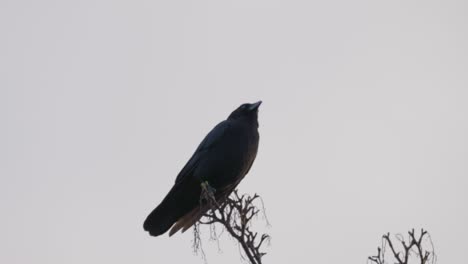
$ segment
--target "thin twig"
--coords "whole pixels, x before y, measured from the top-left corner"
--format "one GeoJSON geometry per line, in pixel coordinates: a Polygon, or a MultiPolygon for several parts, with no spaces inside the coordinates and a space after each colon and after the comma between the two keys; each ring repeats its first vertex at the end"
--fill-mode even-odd
{"type": "Polygon", "coordinates": [[[432,260],[432,264],[436,264],[436,257],[432,240],[429,234],[426,230],[422,229],[419,236],[417,236],[414,229],[408,232],[408,239],[409,240],[405,241],[402,235],[395,235],[396,240],[401,244],[400,247],[404,250],[398,250],[394,244],[390,236],[390,232],[382,236],[382,248],[378,247],[377,255],[368,257],[368,261],[371,261],[371,263],[380,264],[385,264],[387,263],[384,255],[384,251],[387,244],[390,249],[393,255],[396,260],[396,264],[409,264],[410,257],[412,252],[414,254],[421,264],[427,264],[432,260]],[[430,244],[429,250],[426,250],[424,246],[424,240],[428,240],[430,244]]]}
{"type": "MultiPolygon", "coordinates": [[[[236,190],[228,197],[223,201],[216,200],[215,190],[209,186],[206,182],[202,184],[202,192],[200,202],[209,205],[210,210],[206,212],[203,219],[196,224],[212,225],[216,223],[221,224],[224,228],[239,244],[248,260],[251,264],[262,264],[262,258],[266,253],[260,250],[265,241],[269,241],[271,237],[267,234],[263,234],[259,237],[258,232],[251,230],[251,222],[261,211],[254,204],[257,199],[262,200],[258,194],[251,196],[245,194],[241,195],[236,190]]],[[[263,208],[263,200],[262,205],[263,208]]]]}

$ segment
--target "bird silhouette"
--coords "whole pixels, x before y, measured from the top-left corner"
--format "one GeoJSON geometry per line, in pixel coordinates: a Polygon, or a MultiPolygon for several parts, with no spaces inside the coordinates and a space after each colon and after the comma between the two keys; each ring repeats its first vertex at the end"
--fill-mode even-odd
{"type": "Polygon", "coordinates": [[[249,171],[256,157],[259,143],[258,124],[258,109],[262,101],[251,104],[247,103],[240,106],[230,114],[228,118],[214,127],[203,140],[187,163],[179,173],[172,188],[163,200],[148,216],[143,224],[144,230],[148,231],[151,236],[158,236],[165,233],[172,227],[169,233],[170,237],[179,230],[185,231],[198,221],[210,207],[205,203],[200,203],[200,196],[202,192],[202,183],[208,183],[218,203],[224,201],[249,171]]]}

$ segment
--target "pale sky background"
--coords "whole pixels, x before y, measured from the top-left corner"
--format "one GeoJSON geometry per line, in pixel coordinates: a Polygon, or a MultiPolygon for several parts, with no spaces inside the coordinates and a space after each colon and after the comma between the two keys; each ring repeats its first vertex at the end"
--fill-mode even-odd
{"type": "MultiPolygon", "coordinates": [[[[274,237],[264,263],[366,263],[367,256],[374,254],[384,232],[403,233],[412,227],[429,229],[441,264],[463,263],[468,251],[468,1],[296,1],[292,0],[182,1],[18,1],[0,0],[0,263],[18,264],[109,263],[203,263],[202,259],[191,252],[192,232],[172,237],[151,237],[141,228],[144,218],[163,198],[172,185],[177,174],[207,132],[242,103],[263,100],[259,116],[261,140],[257,159],[250,173],[240,185],[241,192],[257,192],[263,196],[272,227],[266,230],[274,237]]],[[[237,246],[225,235],[219,253],[216,244],[204,241],[208,263],[240,263],[237,246]]]]}

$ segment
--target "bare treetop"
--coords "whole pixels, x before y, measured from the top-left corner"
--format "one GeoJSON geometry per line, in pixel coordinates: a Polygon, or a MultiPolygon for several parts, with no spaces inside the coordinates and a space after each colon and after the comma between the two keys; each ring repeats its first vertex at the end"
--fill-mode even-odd
{"type": "Polygon", "coordinates": [[[408,233],[408,238],[406,241],[400,233],[394,236],[399,243],[394,243],[396,242],[390,238],[390,232],[382,236],[382,246],[378,248],[377,255],[368,257],[368,261],[377,264],[393,263],[388,261],[392,258],[395,264],[409,264],[412,259],[417,263],[424,264],[436,264],[437,259],[430,234],[426,230],[422,229],[418,237],[414,229],[410,230],[408,233]],[[390,249],[391,255],[390,257],[386,257],[386,249],[390,249]]]}

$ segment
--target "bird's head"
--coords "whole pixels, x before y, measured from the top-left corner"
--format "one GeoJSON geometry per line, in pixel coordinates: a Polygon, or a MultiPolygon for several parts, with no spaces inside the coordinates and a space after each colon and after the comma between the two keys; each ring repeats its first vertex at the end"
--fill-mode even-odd
{"type": "Polygon", "coordinates": [[[242,119],[245,118],[253,120],[257,120],[258,109],[262,102],[263,101],[259,101],[257,102],[252,104],[248,103],[243,104],[240,106],[229,115],[228,119],[234,120],[238,119],[242,119]]]}

